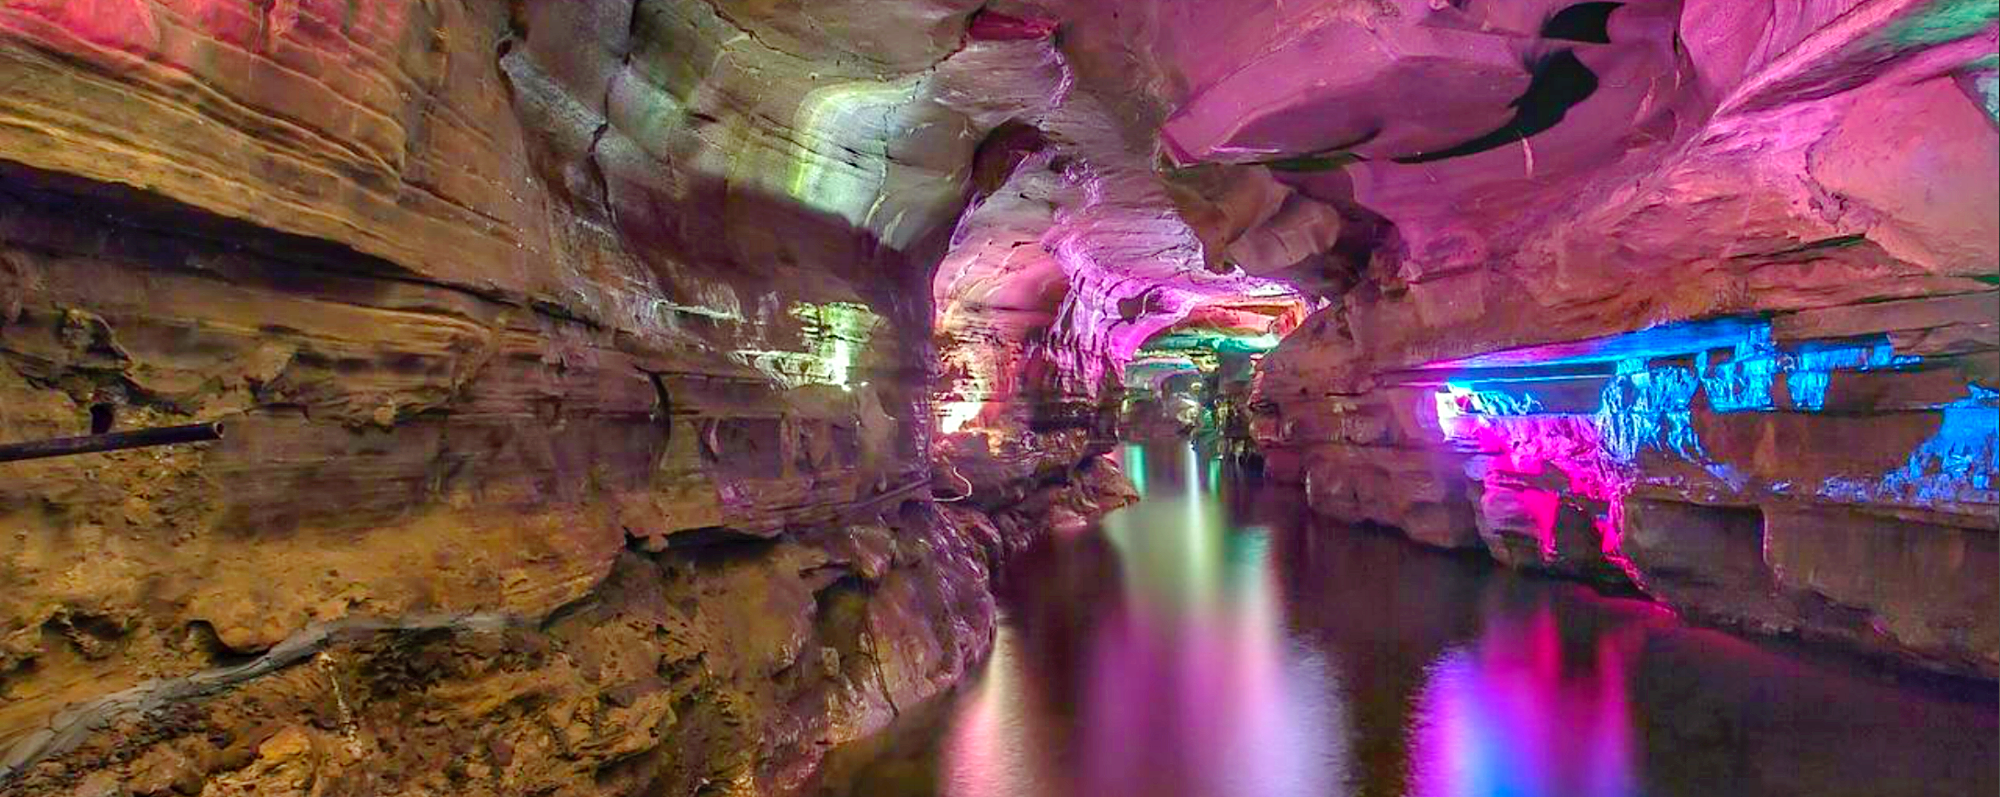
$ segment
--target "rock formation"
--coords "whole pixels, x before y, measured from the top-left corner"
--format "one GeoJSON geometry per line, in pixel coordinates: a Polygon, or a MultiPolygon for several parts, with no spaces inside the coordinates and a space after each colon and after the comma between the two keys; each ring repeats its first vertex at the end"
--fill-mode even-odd
{"type": "Polygon", "coordinates": [[[1264,361],[1258,437],[1326,514],[1393,525],[1432,545],[1483,547],[1504,563],[1630,583],[1690,616],[1892,653],[1929,667],[1990,677],[2000,672],[2000,620],[1996,620],[1996,378],[2000,378],[1995,103],[1973,85],[1993,66],[1994,9],[1967,3],[1631,3],[1611,11],[1605,42],[1538,37],[1527,74],[1485,78],[1504,55],[1454,44],[1464,37],[1534,31],[1532,9],[1477,6],[1492,17],[1391,26],[1417,43],[1351,66],[1361,74],[1333,80],[1262,76],[1351,34],[1346,28],[1284,44],[1226,79],[1267,87],[1273,97],[1235,127],[1213,127],[1197,99],[1165,130],[1186,157],[1292,156],[1338,139],[1358,162],[1298,179],[1302,193],[1349,197],[1386,218],[1394,237],[1358,266],[1360,278],[1264,361]],[[1528,113],[1549,57],[1567,50],[1596,77],[1550,130],[1437,161],[1421,155],[1517,123],[1402,111],[1381,101],[1387,81],[1452,102],[1528,113]],[[1418,57],[1426,46],[1464,61],[1418,57]]]}
{"type": "Polygon", "coordinates": [[[987,575],[1021,539],[1131,500],[1104,452],[1126,400],[1192,369],[1213,445],[1259,452],[1326,515],[1391,524],[1432,545],[1482,547],[1502,562],[1635,587],[1693,618],[1831,641],[1957,673],[2000,676],[1995,416],[1999,369],[1995,13],[1989,0],[1309,0],[958,0],[783,2],[736,0],[27,0],[0,10],[0,442],[220,420],[222,441],[0,465],[0,794],[787,794],[803,785],[822,753],[954,684],[991,644],[987,575]]]}
{"type": "Polygon", "coordinates": [[[807,20],[700,3],[203,3],[12,3],[0,16],[0,434],[8,441],[85,433],[94,412],[121,429],[221,419],[223,442],[8,464],[0,504],[7,528],[0,611],[0,790],[12,794],[435,794],[788,793],[828,747],[880,727],[898,710],[952,685],[991,644],[987,570],[1046,514],[1095,512],[1118,481],[1079,444],[981,482],[980,513],[931,503],[929,276],[968,197],[963,174],[986,128],[948,103],[971,6],[856,3],[807,20]]]}

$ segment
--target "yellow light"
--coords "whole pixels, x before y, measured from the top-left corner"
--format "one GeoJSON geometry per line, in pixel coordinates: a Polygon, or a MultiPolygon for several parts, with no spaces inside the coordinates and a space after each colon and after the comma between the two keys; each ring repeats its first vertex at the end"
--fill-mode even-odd
{"type": "Polygon", "coordinates": [[[958,432],[980,412],[984,403],[977,401],[953,401],[944,403],[944,409],[940,423],[941,431],[946,434],[953,434],[958,432]]]}

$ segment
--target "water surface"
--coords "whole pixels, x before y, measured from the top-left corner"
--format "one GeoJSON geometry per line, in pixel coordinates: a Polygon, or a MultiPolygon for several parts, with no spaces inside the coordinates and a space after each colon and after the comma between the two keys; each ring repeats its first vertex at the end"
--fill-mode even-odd
{"type": "Polygon", "coordinates": [[[1990,686],[1888,676],[1848,661],[1686,627],[1669,612],[1641,601],[1606,597],[1578,584],[1523,576],[1469,557],[1430,552],[1386,533],[1315,524],[1298,503],[1295,487],[1261,485],[1175,447],[1126,448],[1124,458],[1145,499],[1084,533],[1050,537],[1010,565],[1002,584],[1003,621],[984,672],[953,696],[907,714],[885,737],[836,758],[823,793],[859,797],[1275,797],[1347,795],[1500,797],[1993,795],[2000,784],[2000,727],[1990,686]]]}

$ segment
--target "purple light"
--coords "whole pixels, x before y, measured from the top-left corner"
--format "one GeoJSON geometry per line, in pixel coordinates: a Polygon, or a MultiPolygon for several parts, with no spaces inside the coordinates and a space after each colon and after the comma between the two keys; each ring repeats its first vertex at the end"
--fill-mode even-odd
{"type": "Polygon", "coordinates": [[[1413,749],[1413,794],[1423,797],[1462,797],[1468,795],[1569,795],[1573,797],[1624,797],[1635,792],[1636,751],[1624,663],[1636,655],[1645,638],[1643,624],[1632,624],[1596,639],[1589,662],[1565,661],[1556,619],[1547,605],[1524,622],[1489,612],[1489,627],[1476,646],[1449,651],[1432,665],[1430,681],[1419,698],[1420,720],[1413,749]]]}

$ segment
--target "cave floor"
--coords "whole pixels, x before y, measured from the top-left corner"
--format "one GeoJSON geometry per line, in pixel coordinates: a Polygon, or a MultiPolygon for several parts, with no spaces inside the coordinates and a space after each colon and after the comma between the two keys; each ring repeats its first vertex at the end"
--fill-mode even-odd
{"type": "Polygon", "coordinates": [[[1897,676],[1861,663],[1689,626],[1658,606],[1427,549],[1392,535],[1312,521],[1291,486],[1266,485],[1175,445],[1127,446],[1121,456],[1144,500],[1079,533],[1054,533],[1009,565],[1002,584],[1003,623],[985,670],[955,693],[905,714],[887,734],[833,756],[823,778],[822,795],[985,797],[1387,795],[1490,795],[1572,797],[1627,795],[1969,795],[1994,793],[2000,743],[1992,685],[1897,676]]]}

